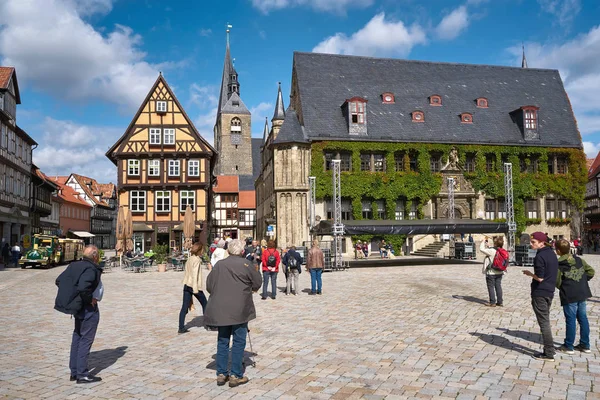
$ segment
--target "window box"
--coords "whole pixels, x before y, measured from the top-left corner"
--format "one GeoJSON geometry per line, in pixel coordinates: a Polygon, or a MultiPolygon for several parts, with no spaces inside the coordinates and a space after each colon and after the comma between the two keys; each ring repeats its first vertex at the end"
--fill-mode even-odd
{"type": "Polygon", "coordinates": [[[545,221],[550,225],[567,225],[571,223],[571,218],[549,218],[545,221]]]}
{"type": "Polygon", "coordinates": [[[541,224],[542,221],[541,218],[527,218],[525,221],[526,225],[536,225],[541,224]]]}

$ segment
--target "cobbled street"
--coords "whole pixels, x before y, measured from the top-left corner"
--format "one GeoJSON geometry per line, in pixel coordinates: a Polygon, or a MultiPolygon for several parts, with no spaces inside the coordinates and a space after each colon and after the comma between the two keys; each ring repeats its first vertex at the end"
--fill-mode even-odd
{"type": "MultiPolygon", "coordinates": [[[[177,320],[181,302],[183,272],[133,274],[117,271],[102,275],[106,293],[100,305],[100,323],[90,359],[90,370],[104,381],[86,386],[69,382],[68,358],[73,321],[66,315],[52,310],[56,289],[54,281],[64,267],[47,270],[0,270],[0,397],[36,399],[138,399],[257,399],[261,398],[302,399],[379,399],[432,398],[580,399],[600,398],[600,359],[597,351],[600,298],[595,296],[588,303],[593,353],[557,356],[555,363],[536,361],[530,355],[541,348],[538,327],[530,304],[529,281],[518,267],[512,267],[503,282],[505,308],[486,308],[487,292],[480,264],[385,268],[369,268],[323,274],[324,292],[322,296],[309,296],[310,278],[304,271],[299,278],[303,291],[297,297],[278,293],[276,300],[261,301],[259,294],[254,296],[258,318],[249,323],[256,367],[250,366],[250,342],[246,346],[248,384],[235,388],[217,387],[215,373],[216,333],[204,330],[199,303],[186,320],[190,333],[177,335],[177,320]]],[[[556,292],[551,314],[556,345],[564,340],[564,320],[556,292]]],[[[600,277],[591,281],[592,293],[600,295],[600,277]]],[[[600,256],[585,256],[598,272],[600,256]]],[[[284,288],[284,276],[280,272],[277,286],[284,288]]]]}

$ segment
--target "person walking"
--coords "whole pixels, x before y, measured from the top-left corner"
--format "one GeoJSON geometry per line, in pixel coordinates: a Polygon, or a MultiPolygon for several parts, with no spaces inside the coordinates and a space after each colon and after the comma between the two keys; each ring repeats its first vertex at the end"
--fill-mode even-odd
{"type": "Polygon", "coordinates": [[[261,277],[259,272],[255,270],[251,262],[243,258],[244,244],[240,239],[231,240],[228,246],[229,257],[219,262],[219,268],[215,268],[208,274],[206,287],[210,297],[206,310],[205,318],[209,325],[218,327],[218,334],[216,364],[217,385],[222,386],[228,381],[231,388],[249,382],[248,377],[243,375],[243,358],[248,328],[248,322],[256,318],[256,312],[251,293],[259,290],[261,286],[261,277]],[[231,368],[230,373],[228,367],[230,345],[231,343],[231,368]]]}
{"type": "Polygon", "coordinates": [[[281,257],[276,248],[276,244],[274,240],[269,240],[267,243],[267,249],[263,251],[262,258],[263,287],[262,300],[266,300],[267,296],[267,290],[269,279],[271,283],[271,296],[274,301],[276,298],[276,293],[277,289],[276,285],[277,275],[279,271],[279,266],[281,262],[281,257]]]}
{"type": "Polygon", "coordinates": [[[506,271],[500,269],[494,268],[494,262],[497,256],[508,262],[508,253],[503,249],[504,241],[502,236],[494,238],[494,247],[489,247],[487,239],[481,242],[480,246],[480,250],[485,256],[482,272],[486,277],[486,281],[489,297],[489,303],[485,306],[494,307],[498,306],[503,307],[502,278],[506,271]]]}
{"type": "Polygon", "coordinates": [[[534,261],[534,272],[524,269],[523,274],[532,278],[531,287],[532,306],[541,330],[543,345],[543,353],[534,353],[533,358],[544,361],[554,361],[555,350],[550,322],[550,310],[556,284],[558,272],[558,260],[552,249],[547,235],[542,232],[534,232],[530,238],[531,247],[537,251],[534,261]]]}
{"type": "MultiPolygon", "coordinates": [[[[19,242],[15,242],[14,246],[11,249],[11,253],[12,263],[15,268],[18,267],[19,263],[18,262],[21,257],[21,248],[18,243],[19,242]]],[[[22,268],[25,269],[25,264],[23,264],[22,268]]]]}
{"type": "Polygon", "coordinates": [[[9,266],[10,256],[10,247],[8,243],[9,242],[5,242],[3,247],[2,248],[2,253],[1,253],[4,266],[7,267],[9,266]]]}
{"type": "Polygon", "coordinates": [[[60,288],[55,304],[55,309],[74,316],[74,330],[72,336],[69,365],[70,369],[70,380],[75,381],[79,384],[93,383],[103,380],[99,377],[89,375],[88,359],[96,334],[100,318],[98,304],[102,300],[104,289],[101,279],[102,270],[98,265],[100,258],[98,247],[89,244],[84,250],[82,260],[71,263],[56,279],[56,285],[60,288]]]}
{"type": "Polygon", "coordinates": [[[312,243],[312,246],[308,253],[306,268],[310,271],[311,279],[311,290],[310,294],[313,295],[317,294],[320,295],[322,294],[322,274],[325,261],[323,252],[319,247],[319,241],[315,239],[312,243]]]}
{"type": "Polygon", "coordinates": [[[202,271],[203,266],[201,257],[204,252],[204,246],[200,243],[194,243],[190,251],[191,255],[186,262],[183,282],[183,301],[179,316],[179,326],[178,333],[180,334],[190,332],[184,325],[186,316],[193,300],[192,295],[200,302],[204,315],[206,310],[207,299],[204,293],[204,281],[202,271]]]}
{"type": "Polygon", "coordinates": [[[290,246],[289,249],[283,258],[282,262],[285,267],[287,276],[286,283],[286,295],[292,294],[297,296],[299,281],[299,275],[301,272],[301,268],[303,260],[302,256],[297,252],[295,246],[290,246]],[[292,288],[292,280],[293,282],[293,291],[292,288]]]}
{"type": "Polygon", "coordinates": [[[214,268],[219,261],[222,260],[228,256],[228,254],[225,248],[227,244],[226,240],[220,239],[217,243],[217,248],[212,252],[209,268],[210,269],[214,268]]]}
{"type": "Polygon", "coordinates": [[[569,243],[564,239],[560,239],[556,242],[555,249],[558,256],[558,272],[556,286],[559,290],[559,295],[561,304],[565,318],[566,326],[566,333],[563,345],[556,350],[568,354],[574,354],[575,349],[585,353],[590,353],[590,329],[586,309],[586,300],[592,296],[588,281],[594,277],[595,272],[593,268],[577,255],[573,255],[569,253],[569,243]],[[580,326],[580,341],[578,345],[574,346],[576,335],[577,321],[580,326]]]}

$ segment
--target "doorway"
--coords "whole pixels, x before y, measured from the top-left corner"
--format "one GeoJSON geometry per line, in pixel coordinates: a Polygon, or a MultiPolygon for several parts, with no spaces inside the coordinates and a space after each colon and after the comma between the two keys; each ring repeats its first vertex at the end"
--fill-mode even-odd
{"type": "Polygon", "coordinates": [[[169,233],[157,233],[157,244],[160,245],[169,245],[169,233]]]}

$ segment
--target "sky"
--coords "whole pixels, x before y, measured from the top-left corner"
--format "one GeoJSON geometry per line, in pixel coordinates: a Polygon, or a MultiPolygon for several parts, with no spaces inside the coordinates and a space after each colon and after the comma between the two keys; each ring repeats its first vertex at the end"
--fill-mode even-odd
{"type": "Polygon", "coordinates": [[[230,44],[239,78],[242,100],[251,111],[253,136],[262,137],[265,117],[272,118],[278,85],[281,81],[286,107],[288,103],[294,50],[463,63],[520,66],[524,46],[529,67],[559,69],[573,107],[588,157],[596,157],[600,145],[600,0],[358,0],[0,0],[0,65],[16,67],[22,102],[17,111],[17,123],[39,143],[33,157],[35,163],[48,175],[67,175],[72,172],[90,176],[102,182],[116,181],[116,168],[104,154],[124,132],[161,71],[201,135],[211,143],[225,50],[227,24],[231,24],[230,44]]]}

